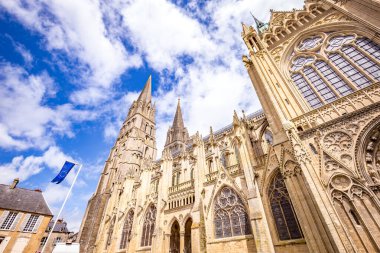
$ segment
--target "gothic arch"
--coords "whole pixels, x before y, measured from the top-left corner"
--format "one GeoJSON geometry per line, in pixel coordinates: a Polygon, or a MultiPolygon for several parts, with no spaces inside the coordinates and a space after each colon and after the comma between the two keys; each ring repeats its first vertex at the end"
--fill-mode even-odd
{"type": "Polygon", "coordinates": [[[245,199],[232,186],[222,185],[217,192],[214,197],[212,203],[213,215],[212,213],[213,229],[213,234],[214,238],[221,238],[232,237],[242,235],[248,235],[252,234],[252,229],[251,224],[248,213],[249,210],[246,203],[245,199]]]}
{"type": "Polygon", "coordinates": [[[155,230],[156,224],[155,225],[156,221],[157,210],[155,205],[153,204],[149,204],[144,216],[143,217],[142,231],[141,238],[141,244],[140,242],[141,247],[150,246],[152,245],[153,234],[155,230]]]}
{"type": "Polygon", "coordinates": [[[178,221],[176,220],[174,220],[174,221],[170,227],[170,248],[169,252],[172,253],[180,253],[180,226],[178,221]]]}
{"type": "Polygon", "coordinates": [[[119,249],[124,249],[128,248],[129,241],[131,240],[132,235],[132,231],[134,216],[134,210],[132,207],[127,213],[127,215],[126,215],[122,229],[121,237],[120,242],[119,249]]]}
{"type": "Polygon", "coordinates": [[[288,192],[285,183],[283,176],[279,169],[274,169],[268,177],[266,181],[267,181],[266,186],[264,190],[264,202],[270,217],[270,223],[273,231],[275,231],[276,239],[278,241],[284,241],[298,239],[303,239],[303,234],[296,214],[294,209],[288,192]]]}
{"type": "Polygon", "coordinates": [[[339,33],[352,33],[354,30],[356,34],[361,36],[365,36],[372,39],[376,43],[380,44],[380,39],[375,36],[375,32],[372,31],[367,28],[362,26],[358,23],[354,22],[356,23],[350,22],[342,22],[330,24],[326,24],[320,25],[311,29],[307,29],[296,34],[292,40],[285,48],[282,55],[280,62],[280,68],[285,77],[290,78],[288,71],[288,67],[290,64],[289,60],[291,57],[294,50],[301,41],[306,38],[315,34],[322,33],[329,31],[333,31],[335,32],[339,31],[339,33]]]}
{"type": "Polygon", "coordinates": [[[167,227],[168,230],[167,230],[169,233],[172,226],[175,222],[179,222],[177,223],[180,224],[179,220],[175,217],[173,217],[168,224],[167,227]]]}
{"type": "Polygon", "coordinates": [[[188,214],[186,214],[184,218],[182,220],[182,224],[180,225],[184,226],[186,224],[187,220],[191,219],[192,221],[193,219],[193,218],[189,212],[188,214]]]}
{"type": "Polygon", "coordinates": [[[379,59],[368,52],[376,49],[376,46],[367,47],[368,41],[372,41],[378,45],[380,45],[378,38],[374,38],[374,33],[354,22],[343,23],[317,26],[316,28],[307,30],[296,35],[294,40],[287,46],[280,61],[280,69],[286,79],[292,80],[291,85],[296,100],[300,100],[305,102],[306,108],[314,109],[367,86],[375,82],[380,80],[376,73],[376,69],[380,68],[379,59]],[[364,64],[369,68],[361,68],[364,64]]]}
{"type": "Polygon", "coordinates": [[[380,209],[379,202],[369,190],[353,178],[343,174],[333,176],[330,182],[330,187],[331,199],[336,212],[344,227],[345,232],[350,237],[356,249],[361,252],[380,252],[380,243],[378,239],[380,236],[380,209]]]}
{"type": "Polygon", "coordinates": [[[355,163],[361,177],[365,179],[368,184],[373,185],[380,185],[380,121],[380,116],[378,116],[365,126],[365,128],[361,131],[356,140],[355,149],[355,163]]]}

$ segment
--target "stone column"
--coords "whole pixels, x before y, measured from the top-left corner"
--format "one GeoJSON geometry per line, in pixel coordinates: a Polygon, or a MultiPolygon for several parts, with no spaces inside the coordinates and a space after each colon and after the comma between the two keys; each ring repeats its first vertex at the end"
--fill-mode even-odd
{"type": "Polygon", "coordinates": [[[164,253],[169,252],[170,248],[170,233],[165,233],[164,236],[163,241],[164,239],[163,244],[163,251],[164,253]]]}
{"type": "Polygon", "coordinates": [[[185,231],[180,231],[180,253],[183,253],[184,251],[184,241],[185,231]]]}

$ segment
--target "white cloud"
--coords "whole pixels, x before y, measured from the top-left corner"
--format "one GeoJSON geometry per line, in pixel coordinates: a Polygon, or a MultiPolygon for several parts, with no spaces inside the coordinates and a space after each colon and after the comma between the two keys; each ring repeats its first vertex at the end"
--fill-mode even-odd
{"type": "Polygon", "coordinates": [[[10,163],[0,165],[0,183],[9,184],[14,178],[18,178],[22,181],[26,180],[30,177],[39,173],[45,168],[48,168],[57,171],[61,168],[65,160],[72,160],[70,156],[68,156],[61,151],[58,147],[53,146],[48,149],[40,156],[30,156],[26,157],[20,156],[14,157],[10,163]]]}
{"type": "Polygon", "coordinates": [[[142,62],[139,56],[132,53],[128,53],[120,39],[108,32],[103,20],[103,15],[98,1],[84,0],[80,1],[72,0],[60,1],[62,0],[51,0],[43,2],[29,0],[25,1],[17,0],[5,0],[0,2],[0,5],[22,22],[26,26],[41,33],[45,36],[47,43],[47,48],[53,52],[57,50],[65,52],[70,59],[74,60],[78,59],[82,66],[78,67],[82,78],[79,82],[81,89],[73,94],[73,102],[88,104],[97,102],[106,98],[106,96],[101,96],[102,92],[106,92],[107,90],[120,75],[128,68],[141,66],[142,62]]]}
{"type": "Polygon", "coordinates": [[[46,100],[55,96],[56,90],[55,84],[48,74],[44,72],[38,75],[31,75],[20,67],[11,65],[3,62],[0,66],[0,80],[2,85],[0,87],[0,119],[0,147],[8,149],[26,149],[31,147],[43,149],[54,143],[54,134],[72,136],[71,124],[76,121],[84,121],[95,117],[94,113],[78,110],[69,104],[58,105],[54,107],[46,105],[46,100]]]}
{"type": "Polygon", "coordinates": [[[177,97],[181,97],[182,109],[185,119],[185,123],[191,134],[198,130],[204,134],[208,134],[210,124],[216,129],[231,123],[233,110],[239,110],[244,109],[249,112],[259,109],[260,106],[247,73],[241,60],[241,56],[246,53],[246,48],[241,37],[241,20],[253,24],[253,19],[250,15],[251,10],[261,19],[268,20],[270,14],[269,10],[273,7],[287,9],[302,5],[301,1],[297,0],[279,4],[278,1],[253,1],[249,0],[237,1],[225,0],[208,2],[201,8],[194,2],[182,8],[164,0],[156,1],[140,0],[132,1],[121,7],[128,35],[148,62],[149,66],[162,73],[160,83],[166,86],[161,85],[155,97],[157,105],[157,141],[159,149],[163,147],[167,129],[173,118],[176,106],[177,97]],[[190,57],[184,60],[184,56],[190,57]]]}

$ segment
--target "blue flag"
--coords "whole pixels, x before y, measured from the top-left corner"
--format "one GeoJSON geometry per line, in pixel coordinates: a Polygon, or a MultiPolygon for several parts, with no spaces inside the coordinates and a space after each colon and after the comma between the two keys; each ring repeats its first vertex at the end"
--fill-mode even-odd
{"type": "Polygon", "coordinates": [[[75,163],[70,162],[66,161],[58,175],[54,178],[51,182],[58,184],[62,182],[71,170],[75,165],[75,163]]]}

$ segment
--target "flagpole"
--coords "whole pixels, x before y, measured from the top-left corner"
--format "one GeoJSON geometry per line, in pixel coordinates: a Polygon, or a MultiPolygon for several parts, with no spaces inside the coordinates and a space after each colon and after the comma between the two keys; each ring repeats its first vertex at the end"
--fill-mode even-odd
{"type": "Polygon", "coordinates": [[[43,247],[41,251],[41,253],[43,253],[49,241],[49,237],[50,238],[53,231],[62,212],[65,205],[71,192],[74,185],[76,181],[80,171],[82,167],[82,164],[74,163],[77,165],[79,165],[79,168],[77,173],[75,177],[74,178],[73,183],[72,183],[68,192],[63,203],[59,212],[57,218],[56,218],[52,228],[49,232],[47,239],[44,246],[43,247]]]}

